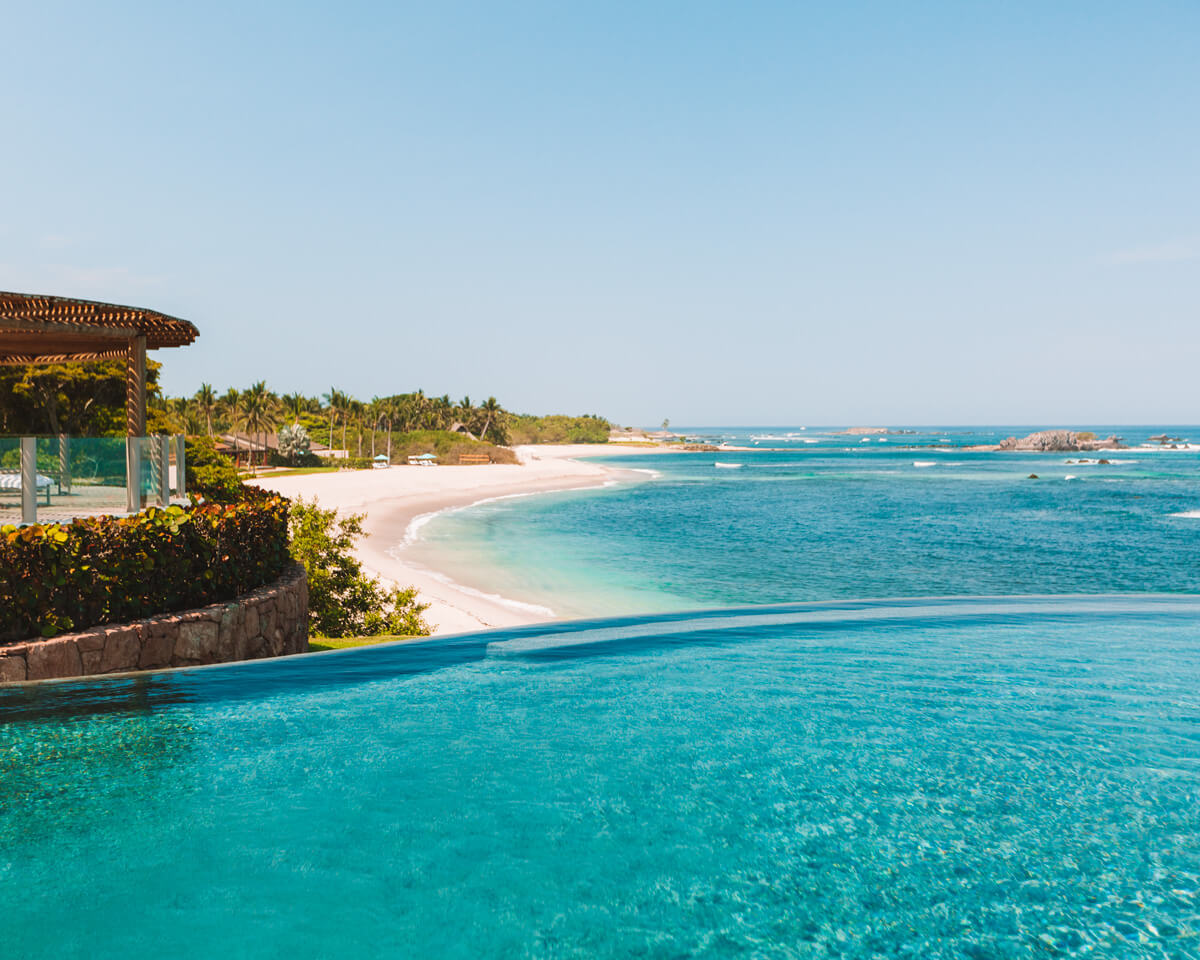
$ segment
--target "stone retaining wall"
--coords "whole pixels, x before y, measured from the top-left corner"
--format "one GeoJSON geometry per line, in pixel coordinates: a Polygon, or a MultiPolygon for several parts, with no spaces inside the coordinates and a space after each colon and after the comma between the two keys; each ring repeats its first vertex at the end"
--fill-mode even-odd
{"type": "Polygon", "coordinates": [[[308,651],[308,584],[303,565],[298,565],[275,582],[231,601],[173,614],[165,614],[130,624],[99,626],[77,633],[0,647],[0,683],[59,678],[254,659],[308,651]]]}

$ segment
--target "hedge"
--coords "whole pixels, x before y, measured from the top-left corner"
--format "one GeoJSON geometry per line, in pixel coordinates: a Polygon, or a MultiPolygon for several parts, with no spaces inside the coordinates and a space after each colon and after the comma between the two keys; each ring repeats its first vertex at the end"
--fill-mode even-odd
{"type": "Polygon", "coordinates": [[[153,615],[227,601],[278,578],[291,561],[288,546],[288,501],[278,496],[231,504],[209,503],[187,509],[176,506],[149,509],[133,517],[94,517],[61,524],[0,527],[0,643],[9,643],[107,623],[123,623],[153,615]]]}

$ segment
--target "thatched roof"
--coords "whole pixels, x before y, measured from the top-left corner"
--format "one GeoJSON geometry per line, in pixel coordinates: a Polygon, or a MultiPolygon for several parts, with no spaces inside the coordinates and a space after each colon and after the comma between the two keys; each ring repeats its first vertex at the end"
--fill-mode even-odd
{"type": "Polygon", "coordinates": [[[190,322],[143,308],[62,297],[0,292],[0,364],[47,363],[125,357],[128,342],[138,336],[144,336],[146,349],[181,346],[192,343],[199,333],[190,322]]]}

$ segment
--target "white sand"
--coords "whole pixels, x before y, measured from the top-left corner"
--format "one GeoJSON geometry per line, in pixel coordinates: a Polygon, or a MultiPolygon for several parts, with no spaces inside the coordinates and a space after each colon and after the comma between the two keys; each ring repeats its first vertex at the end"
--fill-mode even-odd
{"type": "Polygon", "coordinates": [[[601,486],[616,479],[633,479],[642,475],[585,462],[579,457],[636,455],[663,451],[663,447],[603,445],[549,445],[516,447],[521,465],[437,466],[432,468],[397,466],[384,470],[362,470],[259,478],[250,482],[292,498],[317,499],[322,507],[367,515],[363,526],[368,535],[356,551],[367,571],[403,586],[415,585],[423,602],[431,604],[424,617],[437,633],[449,633],[538,622],[550,619],[550,613],[538,607],[506,604],[479,591],[473,584],[455,584],[439,573],[405,559],[404,539],[411,523],[418,517],[496,497],[601,486]]]}

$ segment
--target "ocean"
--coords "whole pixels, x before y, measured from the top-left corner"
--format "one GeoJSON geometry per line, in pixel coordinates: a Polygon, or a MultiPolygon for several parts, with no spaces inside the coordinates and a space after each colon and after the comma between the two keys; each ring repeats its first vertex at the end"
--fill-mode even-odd
{"type": "Polygon", "coordinates": [[[796,429],[789,449],[616,458],[613,465],[652,472],[593,491],[496,501],[435,518],[421,546],[471,583],[589,619],[195,669],[0,688],[0,891],[11,905],[4,955],[25,958],[277,957],[971,957],[1191,957],[1200,925],[1200,597],[1180,595],[1196,589],[1200,453],[1135,449],[1091,457],[966,452],[981,434],[928,431],[858,440],[796,429]],[[930,594],[1009,594],[933,600],[930,594]],[[1095,594],[1021,599],[1013,594],[1095,594]]]}
{"type": "Polygon", "coordinates": [[[597,489],[497,500],[443,514],[425,525],[409,556],[461,583],[569,618],[732,605],[869,597],[1196,591],[1200,585],[1200,447],[1200,427],[1088,427],[1099,436],[1119,435],[1131,449],[1080,454],[979,452],[966,449],[1037,429],[1020,425],[992,427],[894,427],[890,434],[861,437],[815,427],[688,428],[690,439],[754,448],[596,460],[632,472],[628,481],[597,489]],[[1163,433],[1181,441],[1172,450],[1148,439],[1163,433]]]}

